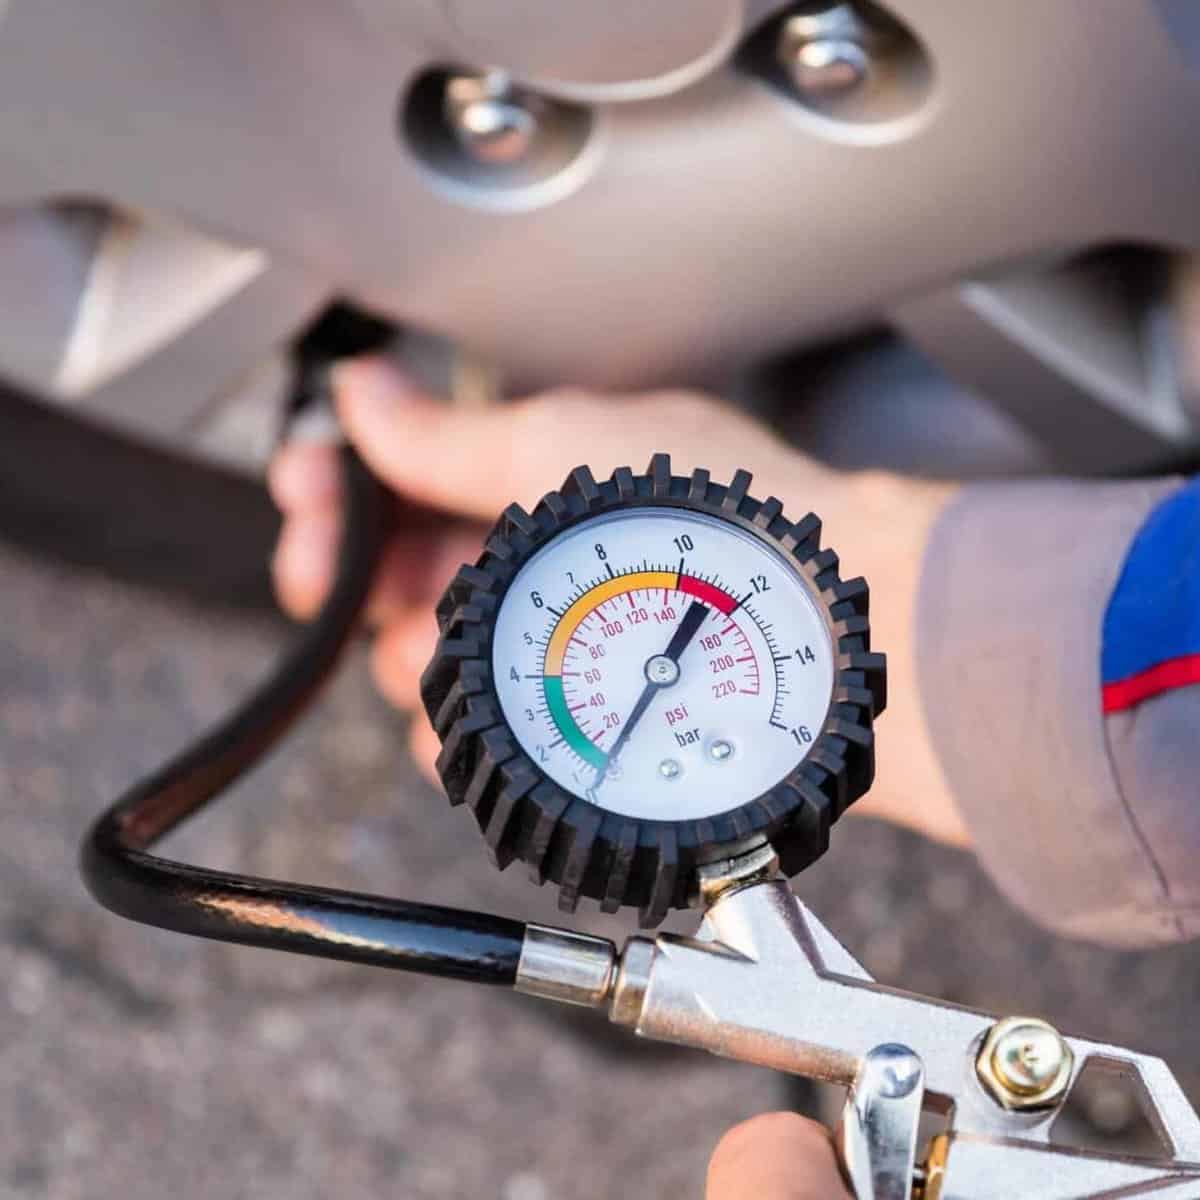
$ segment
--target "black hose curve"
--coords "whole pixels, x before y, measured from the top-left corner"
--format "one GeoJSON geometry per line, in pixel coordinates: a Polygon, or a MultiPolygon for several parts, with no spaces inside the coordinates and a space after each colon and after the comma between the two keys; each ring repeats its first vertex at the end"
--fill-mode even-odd
{"type": "Polygon", "coordinates": [[[485,983],[511,985],[515,979],[525,927],[523,923],[494,916],[331,889],[224,873],[163,859],[146,851],[256,763],[282,736],[313,699],[354,632],[367,597],[385,528],[385,493],[351,449],[343,450],[345,519],[337,578],[324,606],[270,677],[236,710],[200,740],[121,797],[92,827],[82,847],[81,866],[87,888],[102,905],[129,919],[197,936],[485,983]]]}

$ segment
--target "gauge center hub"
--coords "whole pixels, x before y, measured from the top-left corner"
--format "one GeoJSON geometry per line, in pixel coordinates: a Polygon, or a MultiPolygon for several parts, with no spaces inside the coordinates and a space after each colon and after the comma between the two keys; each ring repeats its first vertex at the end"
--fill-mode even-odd
{"type": "Polygon", "coordinates": [[[678,663],[668,655],[662,654],[652,655],[647,661],[644,670],[647,681],[659,687],[668,687],[675,684],[679,680],[680,670],[678,663]]]}

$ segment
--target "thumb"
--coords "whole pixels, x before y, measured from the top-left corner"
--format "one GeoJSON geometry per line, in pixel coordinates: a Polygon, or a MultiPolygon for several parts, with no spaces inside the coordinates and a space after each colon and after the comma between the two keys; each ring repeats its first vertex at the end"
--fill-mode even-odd
{"type": "Polygon", "coordinates": [[[724,1135],[713,1154],[707,1175],[706,1200],[851,1200],[838,1168],[829,1134],[823,1126],[789,1111],[762,1115],[738,1125],[724,1135]]]}
{"type": "Polygon", "coordinates": [[[622,464],[641,469],[654,451],[676,454],[680,470],[702,464],[719,477],[745,463],[777,465],[786,451],[768,431],[743,414],[700,394],[674,391],[632,396],[607,396],[570,389],[556,390],[522,401],[483,408],[456,408],[428,395],[385,360],[374,358],[341,363],[333,373],[339,413],[345,433],[374,471],[396,491],[425,505],[489,521],[512,499],[530,506],[585,458],[601,475],[622,464]]]}

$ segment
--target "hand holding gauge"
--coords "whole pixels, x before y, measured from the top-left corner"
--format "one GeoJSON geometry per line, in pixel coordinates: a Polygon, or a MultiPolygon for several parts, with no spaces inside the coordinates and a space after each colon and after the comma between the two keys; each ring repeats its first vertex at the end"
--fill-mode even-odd
{"type": "Polygon", "coordinates": [[[582,894],[598,899],[606,910],[636,903],[649,924],[694,895],[696,867],[770,840],[790,873],[807,865],[827,848],[829,826],[869,785],[873,773],[872,722],[884,704],[883,655],[870,653],[865,582],[839,579],[836,554],[819,548],[820,523],[812,515],[793,525],[775,498],[760,502],[747,495],[751,476],[740,471],[729,485],[715,484],[704,470],[673,477],[666,455],[656,455],[642,477],[623,467],[601,484],[583,467],[528,514],[514,504],[502,516],[477,564],[461,570],[438,608],[442,640],[422,685],[423,700],[444,746],[438,763],[451,802],[470,805],[500,866],[521,857],[539,879],[559,882],[561,905],[572,910],[582,894]]]}

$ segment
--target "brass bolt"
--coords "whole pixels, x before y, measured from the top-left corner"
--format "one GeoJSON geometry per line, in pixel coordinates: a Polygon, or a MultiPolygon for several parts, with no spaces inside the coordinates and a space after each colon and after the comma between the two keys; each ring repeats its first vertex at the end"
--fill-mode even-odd
{"type": "Polygon", "coordinates": [[[989,1031],[983,1042],[976,1064],[978,1079],[997,1103],[1010,1110],[1034,1110],[1052,1107],[1064,1097],[1073,1072],[1074,1058],[1069,1046],[1053,1026],[1036,1018],[1010,1017],[997,1022],[989,1031]]]}

